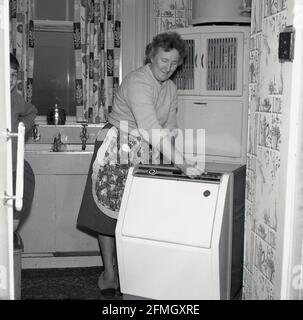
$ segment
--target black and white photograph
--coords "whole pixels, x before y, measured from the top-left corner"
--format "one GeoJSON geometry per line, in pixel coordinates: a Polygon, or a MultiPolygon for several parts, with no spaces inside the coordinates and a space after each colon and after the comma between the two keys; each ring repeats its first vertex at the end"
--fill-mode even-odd
{"type": "Polygon", "coordinates": [[[98,319],[131,318],[147,315],[158,316],[203,316],[202,302],[228,300],[230,304],[242,301],[303,300],[303,0],[0,0],[0,301],[75,301],[98,302],[98,319]]]}

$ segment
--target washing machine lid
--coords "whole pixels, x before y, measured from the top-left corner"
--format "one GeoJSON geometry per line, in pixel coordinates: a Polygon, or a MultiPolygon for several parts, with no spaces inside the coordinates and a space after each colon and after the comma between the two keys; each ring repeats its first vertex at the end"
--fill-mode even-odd
{"type": "Polygon", "coordinates": [[[210,248],[214,221],[220,183],[218,182],[204,180],[194,180],[177,177],[163,177],[147,176],[134,170],[134,175],[128,178],[132,180],[128,188],[124,190],[123,200],[127,204],[120,209],[125,211],[120,213],[123,217],[121,232],[123,236],[134,238],[162,242],[164,246],[167,243],[206,248],[210,248]]]}
{"type": "Polygon", "coordinates": [[[214,172],[205,172],[199,176],[194,178],[190,178],[183,173],[180,169],[168,164],[169,165],[139,165],[135,167],[133,172],[133,176],[137,177],[154,178],[162,179],[177,180],[181,180],[195,182],[200,182],[215,183],[219,184],[221,181],[222,173],[214,172]]]}

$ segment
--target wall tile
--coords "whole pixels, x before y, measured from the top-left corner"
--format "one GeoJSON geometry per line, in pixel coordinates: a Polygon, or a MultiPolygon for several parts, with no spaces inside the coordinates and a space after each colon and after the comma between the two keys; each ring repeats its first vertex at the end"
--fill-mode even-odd
{"type": "Polygon", "coordinates": [[[266,244],[262,239],[257,236],[255,236],[256,245],[255,248],[254,262],[254,266],[261,272],[262,272],[264,276],[266,273],[266,244]]]}
{"type": "Polygon", "coordinates": [[[284,75],[283,64],[278,61],[278,43],[279,33],[285,28],[287,19],[287,0],[252,0],[252,22],[250,48],[249,107],[249,128],[247,149],[248,153],[247,161],[245,231],[245,248],[244,263],[246,271],[243,292],[243,299],[273,299],[276,273],[276,257],[277,233],[279,222],[277,216],[277,203],[279,195],[279,186],[280,164],[281,159],[280,150],[283,139],[281,132],[283,124],[281,120],[284,106],[284,75]],[[249,274],[251,281],[247,279],[249,274]]]}
{"type": "Polygon", "coordinates": [[[244,254],[244,265],[251,273],[253,270],[254,258],[255,238],[255,231],[254,233],[255,227],[255,220],[254,216],[248,216],[246,220],[245,221],[245,236],[244,243],[245,241],[244,254]]]}
{"type": "Polygon", "coordinates": [[[258,222],[257,225],[256,232],[259,237],[260,238],[264,241],[268,241],[269,236],[269,232],[268,227],[261,222],[258,222]]]}
{"type": "Polygon", "coordinates": [[[250,272],[244,267],[243,274],[243,284],[242,299],[245,300],[251,300],[252,296],[252,273],[250,272]]]}
{"type": "Polygon", "coordinates": [[[266,278],[263,274],[256,269],[255,269],[252,276],[252,287],[251,292],[252,290],[251,299],[254,300],[273,300],[274,298],[274,291],[273,286],[266,278]]]}

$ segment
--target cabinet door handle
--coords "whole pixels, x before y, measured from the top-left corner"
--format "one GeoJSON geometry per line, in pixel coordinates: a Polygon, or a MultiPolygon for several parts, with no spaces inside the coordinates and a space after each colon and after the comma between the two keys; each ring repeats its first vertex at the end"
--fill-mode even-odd
{"type": "Polygon", "coordinates": [[[207,102],[194,102],[195,105],[207,105],[207,102]]]}
{"type": "Polygon", "coordinates": [[[203,69],[204,67],[204,54],[202,54],[201,59],[201,65],[203,69]]]}
{"type": "Polygon", "coordinates": [[[198,55],[196,53],[195,58],[195,67],[197,67],[197,59],[198,55]]]}

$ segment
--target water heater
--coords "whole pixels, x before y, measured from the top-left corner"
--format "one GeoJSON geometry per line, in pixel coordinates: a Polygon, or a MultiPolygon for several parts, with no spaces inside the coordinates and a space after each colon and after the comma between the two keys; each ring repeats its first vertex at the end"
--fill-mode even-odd
{"type": "Polygon", "coordinates": [[[251,17],[251,0],[192,0],[192,17],[191,24],[194,25],[224,23],[250,23],[251,17]]]}

